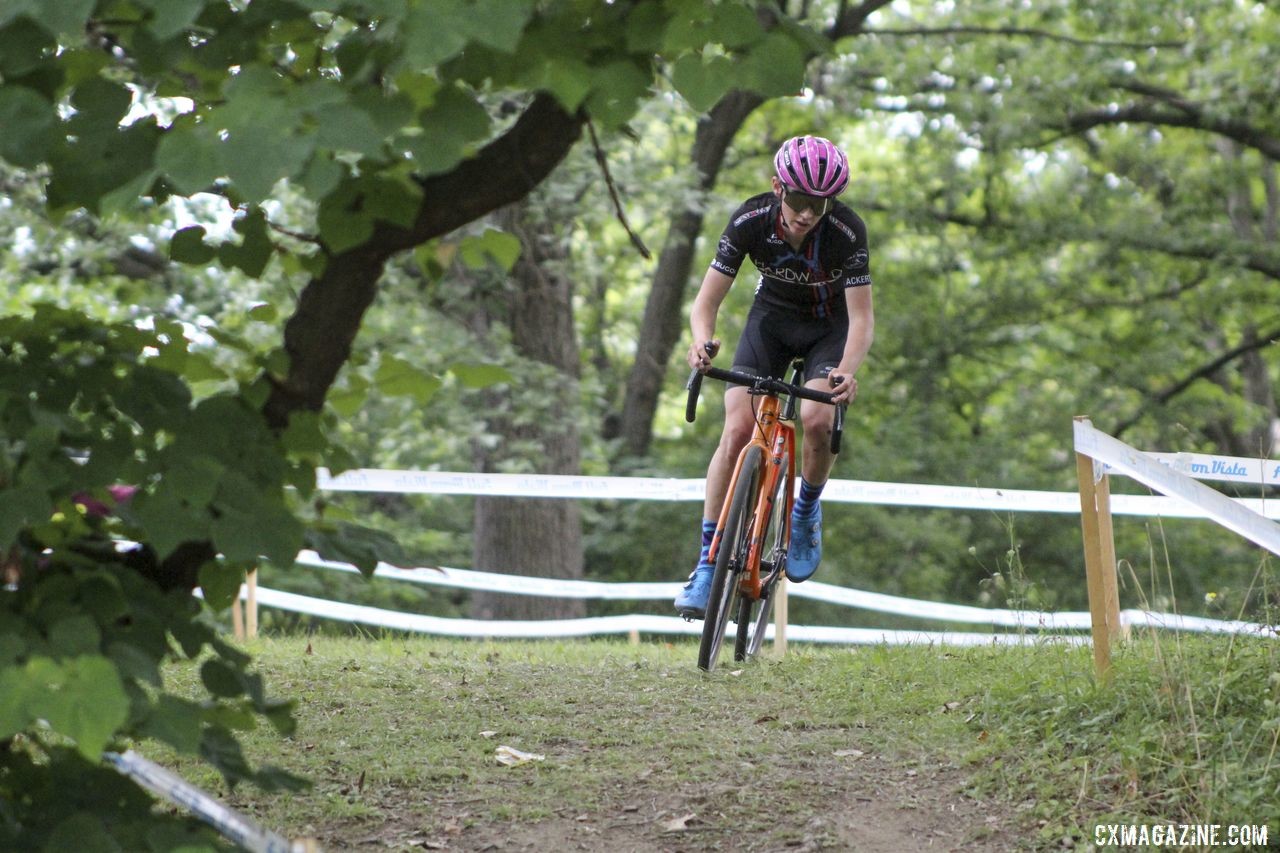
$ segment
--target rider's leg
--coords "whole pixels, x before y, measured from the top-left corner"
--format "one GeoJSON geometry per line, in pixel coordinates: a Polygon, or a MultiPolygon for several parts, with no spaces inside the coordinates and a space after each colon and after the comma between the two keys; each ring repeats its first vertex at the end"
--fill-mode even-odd
{"type": "Polygon", "coordinates": [[[708,467],[703,517],[712,520],[718,520],[737,458],[743,448],[751,439],[754,428],[751,400],[746,388],[739,386],[732,386],[726,389],[724,401],[725,409],[725,421],[720,441],[708,467]]]}
{"type": "Polygon", "coordinates": [[[702,547],[699,560],[685,587],[681,591],[674,602],[676,609],[688,615],[700,617],[705,610],[713,569],[709,561],[710,537],[714,532],[737,457],[741,450],[750,440],[754,426],[750,398],[744,387],[729,387],[725,394],[725,421],[720,442],[708,466],[707,479],[702,525],[702,547]]]}
{"type": "MultiPolygon", "coordinates": [[[[795,582],[806,580],[816,571],[821,558],[821,539],[822,513],[818,500],[830,474],[835,458],[830,449],[830,441],[834,420],[834,407],[808,400],[801,402],[800,413],[803,426],[803,438],[801,456],[801,487],[792,514],[791,545],[788,554],[787,577],[795,582]]],[[[819,378],[808,381],[806,386],[820,390],[830,390],[826,380],[819,378]]]]}

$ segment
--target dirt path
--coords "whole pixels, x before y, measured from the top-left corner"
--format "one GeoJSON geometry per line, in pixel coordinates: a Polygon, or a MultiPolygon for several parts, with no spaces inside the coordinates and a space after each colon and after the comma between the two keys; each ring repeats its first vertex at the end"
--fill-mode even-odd
{"type": "Polygon", "coordinates": [[[434,832],[424,832],[390,821],[375,832],[352,832],[353,826],[336,827],[324,841],[327,849],[362,849],[487,851],[620,851],[624,853],[680,853],[684,851],[857,851],[861,853],[901,853],[905,851],[976,851],[1017,849],[1017,840],[1000,830],[1001,815],[965,793],[967,774],[952,765],[919,769],[875,756],[838,756],[838,763],[814,765],[802,776],[788,774],[772,824],[765,817],[743,819],[740,792],[730,783],[704,790],[666,787],[660,778],[637,779],[629,796],[596,811],[563,807],[544,819],[515,822],[494,817],[502,808],[501,798],[444,805],[434,832]]]}

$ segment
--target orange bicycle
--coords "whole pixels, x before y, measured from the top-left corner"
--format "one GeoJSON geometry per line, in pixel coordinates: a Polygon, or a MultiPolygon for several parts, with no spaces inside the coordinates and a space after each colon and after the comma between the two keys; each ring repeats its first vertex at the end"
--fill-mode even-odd
{"type": "MultiPolygon", "coordinates": [[[[693,423],[703,376],[746,387],[755,400],[752,406],[756,424],[752,440],[739,453],[720,514],[708,558],[714,566],[697,665],[707,672],[717,665],[730,615],[736,612],[737,633],[733,657],[738,662],[755,656],[762,646],[779,580],[783,577],[791,533],[790,524],[796,473],[794,421],[798,398],[833,404],[832,394],[802,386],[802,361],[795,360],[789,382],[712,367],[692,372],[687,383],[686,421],[693,423]]],[[[837,404],[831,442],[832,453],[839,453],[842,433],[844,406],[837,404]]]]}

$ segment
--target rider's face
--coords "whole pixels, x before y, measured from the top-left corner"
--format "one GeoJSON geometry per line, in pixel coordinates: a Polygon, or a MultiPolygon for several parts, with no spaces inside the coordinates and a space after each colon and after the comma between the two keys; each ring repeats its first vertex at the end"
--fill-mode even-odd
{"type": "Polygon", "coordinates": [[[778,196],[783,207],[784,219],[784,224],[793,231],[802,232],[806,231],[813,227],[825,212],[816,210],[814,204],[808,203],[811,197],[801,196],[806,203],[797,205],[793,207],[787,189],[775,175],[772,180],[774,193],[778,196]]]}

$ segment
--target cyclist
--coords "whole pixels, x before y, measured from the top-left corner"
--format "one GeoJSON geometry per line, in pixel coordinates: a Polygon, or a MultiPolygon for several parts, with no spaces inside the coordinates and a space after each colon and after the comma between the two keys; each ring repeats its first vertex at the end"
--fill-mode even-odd
{"type": "MultiPolygon", "coordinates": [[[[835,200],[848,186],[849,166],[845,152],[825,138],[807,135],[788,139],[775,154],[771,191],[749,198],[731,215],[693,305],[690,321],[692,341],[687,354],[690,367],[706,369],[720,347],[714,336],[717,315],[744,259],[749,257],[761,276],[732,364],[734,370],[781,378],[794,357],[805,358],[805,385],[833,392],[838,403],[851,401],[858,391],[855,376],[871,345],[875,330],[866,224],[851,208],[835,200]]],[[[786,569],[787,578],[798,583],[813,576],[821,557],[821,510],[818,500],[835,461],[829,443],[834,407],[802,400],[801,484],[792,515],[792,534],[786,569]]],[[[720,442],[709,463],[702,526],[702,547],[697,565],[673,604],[686,618],[703,618],[713,573],[708,554],[737,456],[755,429],[748,389],[732,385],[725,391],[725,422],[720,442]]]]}

